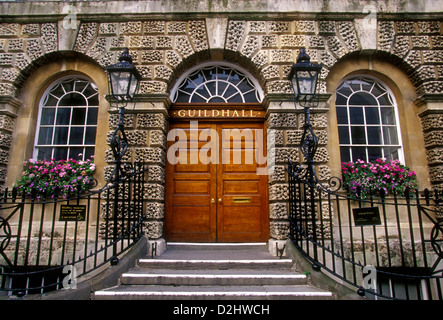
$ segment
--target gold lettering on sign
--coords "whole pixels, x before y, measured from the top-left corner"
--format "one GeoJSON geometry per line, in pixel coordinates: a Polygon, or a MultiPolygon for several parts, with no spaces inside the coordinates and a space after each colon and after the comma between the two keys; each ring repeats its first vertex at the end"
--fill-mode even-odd
{"type": "Polygon", "coordinates": [[[255,118],[261,116],[261,112],[253,110],[237,109],[214,109],[210,110],[204,109],[179,109],[172,112],[171,115],[172,117],[185,118],[255,118]]]}

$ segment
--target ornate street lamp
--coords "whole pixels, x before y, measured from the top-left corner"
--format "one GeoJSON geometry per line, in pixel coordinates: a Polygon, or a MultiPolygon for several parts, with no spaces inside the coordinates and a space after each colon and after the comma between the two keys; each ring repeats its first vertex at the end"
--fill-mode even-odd
{"type": "Polygon", "coordinates": [[[109,91],[111,95],[111,107],[115,101],[119,114],[118,126],[111,138],[110,144],[115,160],[115,164],[114,179],[118,182],[120,178],[120,173],[124,173],[121,168],[121,161],[128,147],[127,138],[124,129],[124,116],[125,108],[128,102],[133,102],[136,93],[138,89],[141,76],[137,69],[132,63],[132,57],[130,56],[128,48],[124,48],[123,51],[119,57],[119,62],[113,65],[107,66],[105,69],[108,75],[108,79],[109,91]]]}
{"type": "MultiPolygon", "coordinates": [[[[128,148],[128,140],[124,130],[124,116],[125,108],[128,102],[134,102],[134,97],[138,89],[141,78],[140,74],[132,63],[132,57],[130,56],[128,48],[124,48],[123,52],[119,57],[119,62],[113,65],[107,66],[105,69],[108,75],[109,91],[111,95],[111,107],[115,101],[119,112],[119,116],[118,125],[111,138],[110,145],[114,156],[115,162],[114,171],[110,179],[114,184],[114,197],[113,220],[114,224],[113,229],[113,255],[111,259],[111,265],[116,265],[119,261],[117,257],[117,246],[118,234],[117,230],[119,210],[119,201],[120,191],[119,193],[120,184],[128,175],[132,168],[131,164],[122,169],[122,160],[128,148]]],[[[125,214],[121,212],[122,216],[125,214]]]]}
{"type": "MultiPolygon", "coordinates": [[[[310,121],[310,108],[318,105],[318,100],[315,102],[318,77],[323,66],[315,63],[311,63],[309,55],[306,53],[305,48],[301,48],[297,61],[292,67],[289,76],[289,81],[291,82],[294,92],[294,102],[300,104],[304,109],[304,129],[300,144],[300,149],[307,163],[306,173],[303,180],[307,187],[304,191],[309,194],[310,200],[310,223],[312,227],[312,236],[314,247],[314,261],[318,261],[317,258],[317,244],[315,190],[316,184],[318,181],[313,164],[313,160],[318,146],[318,139],[313,130],[310,121]]],[[[314,270],[320,270],[319,264],[314,262],[313,266],[314,270]]],[[[301,165],[297,165],[296,172],[301,173],[302,169],[301,165]]],[[[301,213],[306,215],[306,219],[309,219],[307,213],[302,210],[301,213]]],[[[290,163],[290,167],[294,168],[294,165],[290,163]]]]}
{"type": "Polygon", "coordinates": [[[313,158],[316,152],[318,144],[318,139],[312,129],[310,121],[310,108],[318,105],[318,99],[316,102],[316,91],[319,74],[322,68],[322,65],[310,62],[310,56],[306,53],[305,48],[301,48],[297,59],[297,63],[294,63],[288,77],[294,91],[294,102],[299,104],[304,107],[304,112],[305,116],[304,123],[304,130],[300,146],[302,152],[310,169],[313,169],[313,158]]]}
{"type": "Polygon", "coordinates": [[[297,63],[294,63],[289,74],[289,79],[292,85],[294,92],[296,102],[298,102],[302,104],[306,104],[308,102],[313,102],[316,95],[316,91],[318,79],[318,76],[322,68],[322,65],[310,62],[310,56],[306,53],[305,48],[301,48],[299,54],[297,58],[297,63]]]}
{"type": "Polygon", "coordinates": [[[108,74],[108,78],[109,90],[113,99],[114,99],[125,107],[128,102],[132,102],[136,93],[138,89],[141,78],[140,74],[136,68],[132,63],[132,57],[130,56],[128,48],[124,48],[123,51],[119,57],[119,62],[113,65],[107,66],[105,69],[108,74]]]}

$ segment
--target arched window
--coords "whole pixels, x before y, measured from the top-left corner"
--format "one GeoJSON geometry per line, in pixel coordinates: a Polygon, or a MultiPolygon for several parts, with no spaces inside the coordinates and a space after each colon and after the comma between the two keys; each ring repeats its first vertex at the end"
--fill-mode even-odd
{"type": "Polygon", "coordinates": [[[238,70],[238,68],[226,65],[215,65],[211,63],[192,70],[186,75],[179,80],[177,86],[173,88],[171,98],[174,103],[254,103],[261,102],[263,95],[257,83],[246,72],[238,70]]]}
{"type": "Polygon", "coordinates": [[[59,80],[50,86],[43,96],[40,102],[39,114],[35,145],[34,156],[37,160],[48,159],[54,159],[58,160],[71,158],[78,159],[85,159],[89,158],[94,154],[99,100],[98,88],[94,83],[85,77],[75,76],[71,76],[59,80]]]}
{"type": "Polygon", "coordinates": [[[355,76],[346,79],[340,84],[336,92],[336,108],[338,127],[341,158],[341,162],[355,161],[357,160],[372,161],[382,157],[388,160],[397,159],[403,162],[403,157],[396,102],[392,93],[385,84],[374,78],[366,76],[355,76]]]}

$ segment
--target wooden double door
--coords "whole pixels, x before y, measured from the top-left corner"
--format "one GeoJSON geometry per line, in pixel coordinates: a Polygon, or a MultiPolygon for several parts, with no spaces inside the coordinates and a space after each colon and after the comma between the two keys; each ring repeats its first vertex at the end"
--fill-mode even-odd
{"type": "Polygon", "coordinates": [[[168,141],[167,148],[165,233],[168,241],[204,242],[256,242],[267,241],[269,237],[269,227],[267,189],[267,176],[262,171],[265,167],[266,137],[263,123],[208,123],[198,122],[198,128],[187,122],[170,124],[170,130],[175,130],[175,141],[168,141]]]}

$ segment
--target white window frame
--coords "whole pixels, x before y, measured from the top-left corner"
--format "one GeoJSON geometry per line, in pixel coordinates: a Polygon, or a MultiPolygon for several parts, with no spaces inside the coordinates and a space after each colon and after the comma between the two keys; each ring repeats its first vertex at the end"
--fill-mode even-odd
{"type": "MultiPolygon", "coordinates": [[[[203,69],[207,69],[215,67],[220,67],[226,69],[232,69],[245,77],[243,81],[248,81],[249,83],[256,91],[257,102],[262,102],[264,97],[264,93],[260,85],[256,79],[249,72],[238,66],[227,62],[220,63],[214,62],[207,62],[198,65],[190,69],[177,80],[175,84],[172,88],[170,96],[172,102],[176,102],[177,96],[179,94],[179,90],[182,84],[191,76],[203,69]]],[[[202,87],[207,83],[213,82],[224,81],[219,79],[215,80],[206,80],[206,81],[198,85],[198,88],[202,87]]],[[[197,88],[196,88],[187,103],[191,103],[192,97],[195,92],[197,88]]],[[[246,92],[241,92],[242,96],[243,103],[245,103],[243,96],[246,92]]],[[[209,99],[215,97],[215,95],[209,97],[209,99]]],[[[225,81],[223,82],[230,83],[225,81]]]]}
{"type": "MultiPolygon", "coordinates": [[[[39,107],[34,142],[33,159],[38,160],[38,149],[46,147],[51,148],[59,147],[76,148],[81,148],[85,151],[85,148],[94,148],[95,150],[96,143],[92,144],[84,144],[84,141],[86,133],[86,128],[91,127],[97,128],[97,123],[90,125],[87,124],[87,116],[88,108],[91,107],[97,108],[97,121],[98,119],[99,102],[97,105],[86,105],[85,123],[82,125],[71,125],[72,117],[72,111],[70,117],[70,124],[65,126],[68,127],[68,139],[66,144],[54,144],[54,132],[53,130],[51,144],[45,145],[39,145],[38,142],[40,132],[43,108],[51,91],[59,85],[72,80],[78,80],[90,82],[85,88],[91,84],[95,87],[96,93],[88,97],[88,99],[96,95],[100,98],[100,97],[97,85],[89,77],[78,75],[71,75],[69,76],[65,76],[60,78],[55,81],[46,89],[39,102],[39,107]],[[69,141],[70,132],[73,127],[84,127],[83,136],[83,144],[70,144],[69,141]]],[[[63,99],[60,97],[56,107],[55,106],[56,112],[59,107],[58,103],[63,99]]],[[[54,116],[54,122],[51,127],[55,128],[56,114],[54,116]]],[[[83,153],[81,160],[85,160],[85,152],[81,152],[83,153]]],[[[70,149],[68,149],[67,157],[69,158],[70,149]]],[[[52,151],[52,158],[54,158],[54,148],[52,151]]],[[[83,90],[79,93],[83,94],[83,90]]],[[[72,108],[76,106],[68,106],[72,108]]],[[[65,95],[68,94],[65,90],[65,95]]],[[[77,92],[76,90],[71,92],[77,92]]]]}
{"type": "MultiPolygon", "coordinates": [[[[366,160],[369,161],[368,147],[380,147],[384,156],[383,147],[398,147],[398,160],[402,163],[404,163],[404,154],[398,110],[398,106],[394,94],[384,82],[377,78],[369,75],[361,74],[349,76],[341,81],[335,93],[335,98],[336,108],[341,107],[346,107],[348,123],[346,124],[339,124],[337,109],[336,110],[337,123],[338,127],[348,127],[349,140],[349,144],[344,144],[340,143],[340,135],[339,138],[340,158],[341,156],[341,147],[350,147],[350,161],[354,162],[359,159],[353,159],[352,150],[353,147],[360,147],[365,148],[366,154],[366,160]],[[384,143],[383,130],[381,130],[381,134],[382,144],[369,144],[368,139],[367,128],[372,125],[367,125],[366,115],[363,111],[364,123],[355,126],[365,126],[365,134],[366,144],[352,144],[351,126],[352,128],[350,117],[350,109],[349,98],[352,94],[346,98],[348,98],[346,106],[344,105],[337,105],[337,95],[339,95],[339,90],[345,82],[356,79],[367,80],[374,83],[369,91],[363,90],[353,90],[352,86],[350,89],[354,92],[365,92],[373,96],[378,101],[379,117],[380,123],[377,125],[383,128],[380,103],[376,96],[370,92],[376,84],[385,89],[391,103],[389,106],[393,107],[396,131],[398,141],[397,145],[384,143]]],[[[342,163],[345,160],[341,159],[342,163]]],[[[363,104],[361,107],[365,107],[363,104]]],[[[375,124],[371,126],[377,126],[375,124]]]]}

